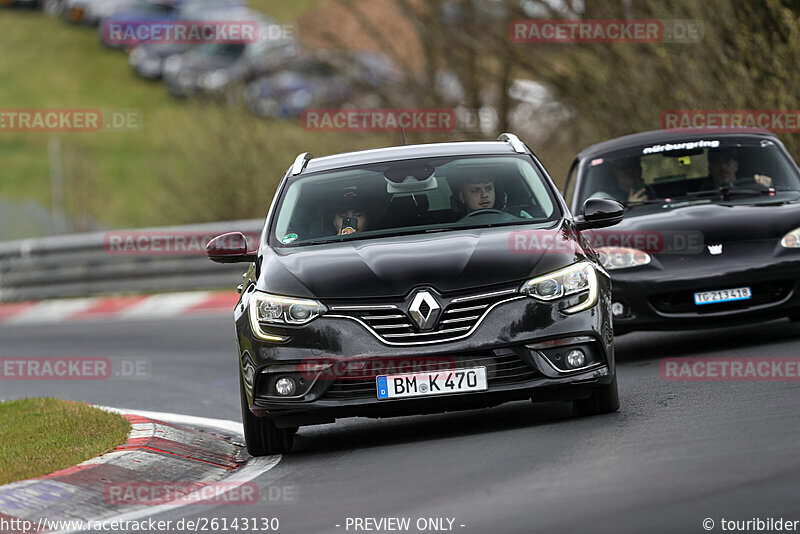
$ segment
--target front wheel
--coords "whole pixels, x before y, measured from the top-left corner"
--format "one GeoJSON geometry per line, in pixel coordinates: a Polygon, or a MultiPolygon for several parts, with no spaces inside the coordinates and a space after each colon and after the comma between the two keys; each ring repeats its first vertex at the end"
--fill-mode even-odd
{"type": "Polygon", "coordinates": [[[240,393],[245,442],[249,454],[254,457],[285,453],[290,451],[294,443],[294,435],[298,428],[281,429],[276,427],[274,423],[268,418],[254,416],[249,407],[242,379],[240,375],[240,393]]]}
{"type": "Polygon", "coordinates": [[[573,408],[575,415],[583,417],[616,412],[619,408],[619,401],[616,374],[611,383],[595,388],[590,398],[573,401],[573,408]]]}

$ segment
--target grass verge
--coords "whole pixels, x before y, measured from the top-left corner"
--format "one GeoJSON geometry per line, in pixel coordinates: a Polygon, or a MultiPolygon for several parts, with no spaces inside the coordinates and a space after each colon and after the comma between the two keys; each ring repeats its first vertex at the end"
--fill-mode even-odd
{"type": "MultiPolygon", "coordinates": [[[[207,132],[207,115],[203,107],[171,98],[163,84],[139,79],[130,67],[126,53],[101,46],[95,29],[67,24],[55,17],[48,17],[37,11],[2,9],[0,17],[0,109],[65,109],[78,108],[139,111],[143,124],[139,131],[51,133],[0,131],[0,196],[14,202],[34,201],[48,209],[51,205],[50,174],[48,143],[51,138],[60,139],[65,208],[67,213],[77,217],[89,216],[108,227],[136,227],[185,222],[182,217],[152,200],[164,196],[165,174],[172,181],[194,182],[196,167],[192,165],[195,155],[207,148],[195,146],[189,155],[179,150],[186,138],[207,132]]],[[[291,136],[300,139],[299,147],[311,146],[314,136],[306,136],[298,122],[264,121],[248,115],[229,127],[242,132],[267,127],[271,133],[270,142],[291,136]]],[[[272,4],[262,0],[253,5],[283,21],[292,21],[305,11],[319,6],[322,0],[302,0],[272,4]]],[[[283,154],[268,154],[264,172],[283,172],[301,150],[293,146],[283,154]]],[[[183,198],[164,199],[179,207],[183,198]]],[[[267,209],[263,202],[256,215],[261,216],[267,209]]],[[[255,215],[241,212],[241,218],[255,215]]],[[[227,154],[214,154],[218,158],[225,158],[227,154]]]]}
{"type": "Polygon", "coordinates": [[[0,402],[0,484],[41,476],[79,463],[107,452],[125,441],[130,429],[129,423],[123,417],[87,405],[50,398],[35,398],[0,402]]]}

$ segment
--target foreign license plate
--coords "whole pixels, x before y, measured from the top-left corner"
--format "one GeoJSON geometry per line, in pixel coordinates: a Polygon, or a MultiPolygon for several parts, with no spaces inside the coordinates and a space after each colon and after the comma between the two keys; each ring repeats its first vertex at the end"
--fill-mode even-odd
{"type": "Polygon", "coordinates": [[[695,304],[700,305],[750,299],[752,296],[751,287],[743,287],[739,288],[729,289],[713,291],[697,292],[694,294],[695,304]]]}
{"type": "Polygon", "coordinates": [[[381,399],[428,396],[471,391],[482,391],[488,389],[485,366],[475,368],[459,369],[398,375],[382,375],[376,377],[377,397],[381,399]]]}

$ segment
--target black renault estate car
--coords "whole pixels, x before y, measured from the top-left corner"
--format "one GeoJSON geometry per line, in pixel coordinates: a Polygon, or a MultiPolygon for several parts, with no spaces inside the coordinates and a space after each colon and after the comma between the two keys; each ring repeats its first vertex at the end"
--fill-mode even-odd
{"type": "Polygon", "coordinates": [[[566,187],[565,197],[574,209],[592,198],[614,199],[626,204],[625,221],[612,230],[586,233],[614,281],[614,322],[616,334],[637,330],[664,330],[725,326],[785,318],[800,319],[800,170],[779,139],[766,130],[727,129],[705,130],[676,129],[647,132],[614,139],[586,148],[576,157],[566,187]]]}
{"type": "Polygon", "coordinates": [[[375,149],[316,158],[307,153],[299,155],[277,188],[257,249],[250,251],[242,233],[219,235],[206,246],[213,261],[250,263],[235,311],[243,418],[247,448],[253,456],[289,451],[298,427],[354,416],[383,417],[495,406],[512,400],[573,401],[578,415],[598,414],[618,410],[609,276],[580,232],[619,223],[624,209],[617,201],[591,198],[574,218],[538,159],[515,135],[503,134],[498,141],[445,143],[375,149]]]}

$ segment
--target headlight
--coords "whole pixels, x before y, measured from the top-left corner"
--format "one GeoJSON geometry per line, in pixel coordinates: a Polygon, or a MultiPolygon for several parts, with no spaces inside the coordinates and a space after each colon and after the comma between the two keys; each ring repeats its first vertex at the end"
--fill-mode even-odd
{"type": "Polygon", "coordinates": [[[520,290],[522,293],[538,300],[550,301],[587,292],[587,297],[582,302],[562,311],[566,313],[574,313],[585,310],[593,306],[597,302],[598,286],[597,275],[594,267],[591,263],[583,261],[552,273],[532,279],[524,283],[520,290]]]}
{"type": "Polygon", "coordinates": [[[647,253],[637,249],[621,247],[598,247],[597,249],[601,263],[606,270],[613,270],[644,266],[651,262],[651,256],[647,253]]]}
{"type": "Polygon", "coordinates": [[[252,329],[258,336],[272,341],[283,340],[281,336],[265,333],[260,326],[277,325],[303,325],[309,323],[327,310],[323,304],[315,300],[294,298],[267,294],[252,294],[249,303],[249,312],[252,329]]]}
{"type": "Polygon", "coordinates": [[[800,248],[800,228],[797,228],[786,234],[781,240],[781,246],[785,248],[800,248]]]}

